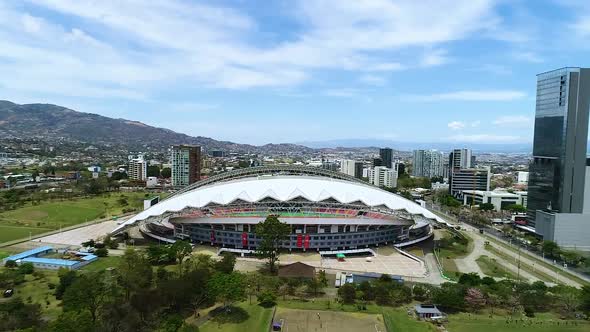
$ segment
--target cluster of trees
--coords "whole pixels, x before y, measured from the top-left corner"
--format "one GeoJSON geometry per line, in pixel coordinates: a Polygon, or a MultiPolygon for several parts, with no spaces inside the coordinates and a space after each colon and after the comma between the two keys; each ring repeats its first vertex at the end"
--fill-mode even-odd
{"type": "Polygon", "coordinates": [[[338,294],[342,303],[349,304],[353,304],[359,301],[362,303],[366,303],[368,301],[373,301],[379,305],[386,305],[399,306],[408,303],[412,301],[412,288],[393,280],[388,275],[382,275],[382,277],[377,280],[371,282],[365,281],[358,285],[349,283],[347,283],[338,289],[338,294]]]}
{"type": "Polygon", "coordinates": [[[431,187],[431,179],[424,177],[411,177],[407,174],[404,174],[399,176],[397,182],[397,187],[400,188],[421,188],[430,189],[431,187]]]}
{"type": "Polygon", "coordinates": [[[436,199],[438,203],[444,206],[450,207],[453,208],[459,207],[463,204],[462,203],[451,195],[447,193],[441,193],[437,195],[436,199]]]}
{"type": "Polygon", "coordinates": [[[539,249],[548,257],[555,259],[560,259],[571,266],[590,266],[590,260],[586,257],[573,250],[568,250],[560,248],[558,244],[552,241],[542,241],[540,244],[539,249]]]}

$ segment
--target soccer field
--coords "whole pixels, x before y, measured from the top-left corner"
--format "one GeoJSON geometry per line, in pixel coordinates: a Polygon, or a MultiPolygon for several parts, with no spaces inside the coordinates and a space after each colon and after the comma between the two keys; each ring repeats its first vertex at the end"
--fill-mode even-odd
{"type": "Polygon", "coordinates": [[[355,332],[359,331],[376,332],[385,332],[386,330],[382,315],[358,313],[351,313],[331,311],[323,311],[291,309],[279,307],[276,312],[275,321],[283,321],[283,332],[331,332],[335,331],[342,332],[355,332]]]}

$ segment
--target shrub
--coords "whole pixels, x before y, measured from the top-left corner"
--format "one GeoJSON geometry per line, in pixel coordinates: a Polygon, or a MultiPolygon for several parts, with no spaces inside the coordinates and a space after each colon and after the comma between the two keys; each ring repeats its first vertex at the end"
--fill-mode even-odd
{"type": "Polygon", "coordinates": [[[7,262],[6,260],[5,267],[10,268],[18,267],[17,266],[17,265],[15,261],[13,260],[8,260],[7,262]]]}
{"type": "Polygon", "coordinates": [[[275,293],[269,290],[265,290],[258,295],[258,299],[259,305],[263,306],[264,307],[271,307],[275,305],[276,304],[277,296],[275,293]]]}
{"type": "Polygon", "coordinates": [[[108,249],[104,248],[100,248],[95,251],[94,254],[99,257],[107,257],[108,255],[108,249]]]}
{"type": "Polygon", "coordinates": [[[18,268],[19,273],[24,274],[32,274],[34,271],[35,270],[33,264],[31,263],[22,263],[18,268]]]}

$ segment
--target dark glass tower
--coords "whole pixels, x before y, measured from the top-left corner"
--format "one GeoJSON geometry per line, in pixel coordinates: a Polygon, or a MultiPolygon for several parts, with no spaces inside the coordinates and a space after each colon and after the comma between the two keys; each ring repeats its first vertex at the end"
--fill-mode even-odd
{"type": "Polygon", "coordinates": [[[381,148],[380,151],[380,159],[382,160],[382,164],[381,165],[386,167],[388,168],[392,168],[393,155],[392,152],[393,152],[391,148],[381,148]]]}
{"type": "Polygon", "coordinates": [[[568,67],[537,75],[537,87],[535,125],[533,145],[533,160],[529,167],[530,174],[528,192],[528,224],[534,228],[536,210],[550,210],[562,213],[579,213],[583,212],[585,173],[587,151],[588,131],[590,104],[590,69],[568,67]]]}

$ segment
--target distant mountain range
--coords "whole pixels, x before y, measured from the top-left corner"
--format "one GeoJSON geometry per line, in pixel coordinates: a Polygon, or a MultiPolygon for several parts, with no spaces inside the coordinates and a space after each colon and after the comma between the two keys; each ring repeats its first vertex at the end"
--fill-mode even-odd
{"type": "Polygon", "coordinates": [[[49,104],[16,104],[9,101],[0,100],[0,139],[34,139],[48,143],[61,142],[78,142],[95,145],[124,147],[130,151],[143,151],[147,148],[163,150],[174,144],[194,144],[203,146],[207,150],[219,149],[228,152],[244,152],[274,154],[305,154],[338,148],[357,149],[375,149],[379,147],[388,147],[402,151],[409,151],[415,149],[434,149],[446,151],[459,147],[467,147],[479,152],[527,153],[532,150],[531,144],[503,144],[449,143],[442,142],[434,143],[403,142],[374,139],[344,139],[320,141],[310,141],[291,144],[268,144],[260,146],[223,141],[201,136],[194,137],[167,129],[150,126],[138,121],[123,119],[115,119],[95,114],[79,112],[61,106],[49,104]]]}
{"type": "Polygon", "coordinates": [[[388,147],[395,150],[406,151],[410,151],[416,149],[434,149],[442,151],[449,151],[455,148],[469,148],[475,151],[480,152],[501,153],[499,152],[510,153],[530,153],[532,150],[532,144],[513,143],[493,144],[487,144],[463,142],[402,142],[389,140],[371,139],[336,139],[338,140],[314,141],[298,142],[297,144],[317,149],[326,148],[331,148],[346,147],[350,148],[373,147],[388,147]]]}
{"type": "Polygon", "coordinates": [[[230,152],[276,153],[313,152],[313,148],[292,144],[270,144],[259,146],[222,141],[200,136],[195,137],[175,132],[169,129],[153,127],[137,121],[122,119],[115,119],[95,114],[79,112],[60,106],[49,104],[25,104],[21,105],[6,101],[0,100],[0,139],[4,138],[37,139],[46,142],[75,141],[98,145],[125,146],[131,151],[142,151],[146,147],[158,149],[164,149],[174,144],[194,144],[203,146],[208,150],[218,149],[230,152]]]}

